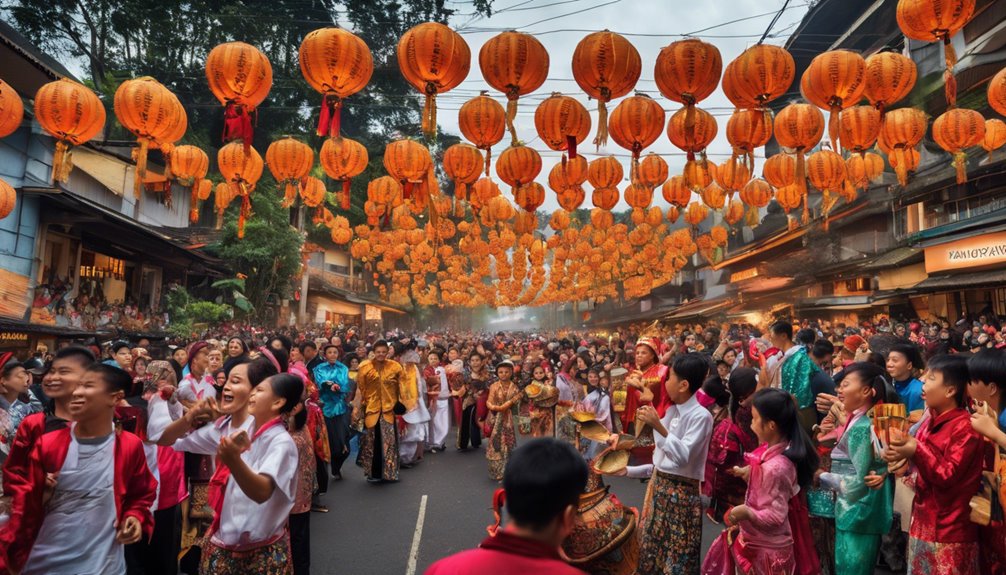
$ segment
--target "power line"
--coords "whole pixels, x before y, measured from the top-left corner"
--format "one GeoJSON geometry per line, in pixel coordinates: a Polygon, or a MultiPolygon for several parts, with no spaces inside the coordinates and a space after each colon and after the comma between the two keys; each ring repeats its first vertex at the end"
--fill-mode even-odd
{"type": "Polygon", "coordinates": [[[769,34],[771,30],[778,21],[789,4],[790,0],[785,0],[783,5],[774,18],[770,22],[768,26],[757,43],[761,45],[769,34]]]}

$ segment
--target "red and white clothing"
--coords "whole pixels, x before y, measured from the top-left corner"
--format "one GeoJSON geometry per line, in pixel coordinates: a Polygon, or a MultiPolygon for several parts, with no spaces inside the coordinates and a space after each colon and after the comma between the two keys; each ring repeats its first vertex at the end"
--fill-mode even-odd
{"type": "Polygon", "coordinates": [[[432,410],[428,440],[430,446],[437,447],[444,445],[450,430],[450,394],[451,390],[448,381],[446,370],[443,366],[427,366],[423,373],[429,392],[433,399],[434,410],[432,410]]]}
{"type": "Polygon", "coordinates": [[[182,380],[179,385],[178,392],[178,399],[185,401],[198,401],[207,398],[216,398],[217,393],[214,384],[215,382],[211,374],[205,373],[201,378],[197,378],[189,372],[182,380]]]}
{"type": "Polygon", "coordinates": [[[148,452],[148,467],[150,458],[150,449],[155,450],[156,467],[150,467],[158,481],[158,495],[155,510],[167,509],[179,503],[188,496],[184,474],[184,455],[172,447],[156,445],[166,427],[183,415],[183,405],[175,399],[165,399],[160,393],[155,393],[148,401],[147,438],[145,448],[148,452]]]}
{"type": "Polygon", "coordinates": [[[480,575],[484,574],[503,575],[584,575],[584,572],[564,562],[561,558],[557,548],[501,530],[497,534],[484,540],[477,549],[465,551],[437,561],[426,571],[424,575],[480,575]]]}
{"type": "Polygon", "coordinates": [[[122,560],[122,547],[115,542],[114,524],[132,516],[139,520],[144,538],[149,538],[154,527],[151,509],[155,499],[156,481],[147,467],[142,441],[132,433],[121,432],[96,441],[77,441],[70,427],[39,436],[26,465],[26,481],[12,496],[10,521],[0,532],[0,549],[6,549],[6,555],[0,555],[0,570],[9,569],[26,573],[114,573],[122,560]],[[43,505],[46,478],[49,473],[59,473],[52,499],[43,505]]]}

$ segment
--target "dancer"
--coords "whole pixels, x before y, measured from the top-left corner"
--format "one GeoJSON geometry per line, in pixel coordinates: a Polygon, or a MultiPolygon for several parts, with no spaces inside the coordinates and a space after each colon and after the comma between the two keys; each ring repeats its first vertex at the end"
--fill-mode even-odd
{"type": "Polygon", "coordinates": [[[397,481],[399,477],[399,463],[398,436],[395,427],[395,415],[404,415],[405,409],[399,399],[400,393],[400,381],[403,375],[403,368],[398,362],[388,358],[389,346],[385,340],[378,340],[373,346],[374,358],[360,364],[358,376],[359,393],[363,395],[362,408],[365,413],[364,425],[365,429],[361,444],[361,462],[368,481],[374,483],[385,481],[397,481]]]}
{"type": "Polygon", "coordinates": [[[331,473],[334,480],[342,480],[341,469],[349,454],[351,403],[356,393],[355,382],[349,378],[349,369],[340,360],[343,351],[336,345],[327,344],[323,347],[321,355],[324,359],[313,368],[313,378],[317,384],[326,426],[329,446],[331,454],[331,473]]]}
{"type": "Polygon", "coordinates": [[[513,381],[514,365],[510,360],[504,360],[496,366],[497,381],[490,386],[487,404],[490,413],[487,422],[491,431],[486,452],[490,478],[499,482],[503,479],[504,469],[511,452],[516,446],[516,430],[514,426],[514,417],[513,408],[520,400],[522,393],[518,385],[513,381]]]}
{"type": "Polygon", "coordinates": [[[536,437],[555,437],[555,417],[558,398],[558,390],[549,379],[545,368],[540,365],[535,365],[532,371],[532,378],[531,383],[540,387],[541,391],[534,397],[529,399],[531,406],[530,412],[531,424],[531,436],[536,437]]]}
{"type": "Polygon", "coordinates": [[[427,405],[427,388],[419,366],[420,358],[413,341],[405,344],[399,344],[404,348],[398,356],[403,368],[403,375],[401,379],[401,400],[407,409],[402,418],[404,425],[399,441],[400,464],[405,468],[410,468],[422,460],[428,437],[429,423],[431,418],[427,405]]]}
{"type": "Polygon", "coordinates": [[[430,450],[435,453],[446,449],[445,441],[450,430],[451,411],[450,406],[451,390],[449,386],[447,371],[441,363],[441,353],[435,349],[428,353],[426,366],[423,371],[423,377],[427,385],[427,399],[431,416],[428,444],[430,450]]]}

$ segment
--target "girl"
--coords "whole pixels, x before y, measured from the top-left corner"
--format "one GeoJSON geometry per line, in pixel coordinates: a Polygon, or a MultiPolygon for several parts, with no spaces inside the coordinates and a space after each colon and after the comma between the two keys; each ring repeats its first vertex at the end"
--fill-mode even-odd
{"type": "Polygon", "coordinates": [[[840,440],[831,453],[831,471],[819,474],[820,485],[836,493],[835,518],[836,529],[835,548],[835,566],[837,575],[870,575],[873,571],[882,535],[888,532],[893,516],[893,483],[884,480],[887,468],[877,449],[869,411],[875,404],[886,399],[886,383],[883,377],[884,369],[872,363],[859,362],[849,365],[837,393],[849,416],[840,440]],[[876,491],[870,486],[879,486],[876,491]]]}
{"type": "Polygon", "coordinates": [[[733,468],[744,466],[744,454],[757,449],[758,441],[751,428],[751,410],[750,399],[756,388],[757,378],[755,371],[750,368],[739,367],[731,373],[728,382],[730,397],[728,416],[717,424],[713,429],[705,471],[705,481],[703,485],[703,494],[710,498],[710,506],[706,514],[714,521],[719,521],[723,514],[729,507],[743,503],[747,487],[743,480],[732,473],[733,468]]]}
{"type": "Polygon", "coordinates": [[[435,349],[428,353],[427,365],[422,372],[428,388],[427,399],[431,416],[428,443],[429,449],[433,452],[444,451],[446,447],[445,443],[450,427],[450,411],[449,402],[451,395],[446,369],[441,364],[441,353],[435,349]]]}
{"type": "Polygon", "coordinates": [[[545,368],[541,365],[535,365],[532,371],[532,383],[540,387],[541,391],[538,395],[530,400],[530,407],[531,435],[535,437],[553,437],[555,433],[555,409],[558,397],[557,389],[548,378],[545,368]]]}
{"type": "Polygon", "coordinates": [[[587,393],[583,403],[585,409],[594,413],[596,420],[604,426],[610,434],[612,431],[612,424],[610,394],[600,385],[602,369],[598,367],[590,370],[587,374],[587,393]]]}
{"type": "Polygon", "coordinates": [[[748,488],[744,504],[732,508],[724,518],[728,525],[739,525],[740,533],[734,543],[733,550],[739,573],[747,575],[762,574],[793,574],[797,566],[789,517],[789,502],[800,490],[809,486],[818,464],[818,458],[810,440],[800,426],[795,400],[792,395],[777,388],[767,388],[754,393],[752,414],[752,429],[762,445],[746,457],[749,466],[735,470],[739,475],[748,477],[748,488]]]}
{"type": "Polygon", "coordinates": [[[487,407],[489,411],[487,422],[490,432],[486,453],[490,478],[500,482],[503,477],[503,472],[511,452],[516,446],[516,431],[514,427],[513,406],[520,400],[522,393],[518,385],[513,380],[514,364],[508,360],[503,360],[496,368],[497,381],[490,386],[487,407]]]}
{"type": "Polygon", "coordinates": [[[291,573],[290,542],[286,527],[296,494],[298,475],[298,450],[283,422],[300,402],[305,387],[299,377],[286,373],[272,376],[253,388],[247,403],[248,414],[253,421],[252,434],[247,429],[221,437],[217,453],[220,464],[216,476],[220,489],[211,502],[216,511],[202,559],[200,572],[218,575],[236,575],[246,573],[257,573],[265,575],[285,575],[291,573]]]}
{"type": "Polygon", "coordinates": [[[287,426],[296,446],[298,455],[297,486],[294,504],[289,516],[289,525],[292,562],[294,575],[308,575],[310,571],[310,517],[314,492],[317,484],[316,469],[317,464],[312,439],[307,427],[308,419],[308,411],[306,407],[307,389],[300,401],[287,416],[287,426]]]}

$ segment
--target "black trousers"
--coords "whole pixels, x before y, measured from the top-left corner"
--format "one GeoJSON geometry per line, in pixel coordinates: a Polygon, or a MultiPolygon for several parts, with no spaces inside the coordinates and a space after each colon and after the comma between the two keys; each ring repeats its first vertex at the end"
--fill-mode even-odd
{"type": "Polygon", "coordinates": [[[480,447],[481,443],[481,430],[476,415],[477,405],[471,405],[463,410],[461,421],[458,427],[458,438],[457,447],[460,449],[466,449],[469,445],[474,448],[480,447]]]}
{"type": "Polygon", "coordinates": [[[337,416],[325,418],[331,454],[331,471],[333,475],[340,475],[342,466],[349,455],[349,445],[352,430],[350,425],[351,413],[348,412],[337,416]]]}
{"type": "Polygon", "coordinates": [[[302,513],[292,514],[289,515],[289,523],[291,554],[294,575],[309,575],[310,571],[310,519],[311,511],[302,513]]]}
{"type": "Polygon", "coordinates": [[[318,485],[316,494],[319,495],[327,493],[329,481],[329,476],[327,468],[327,463],[322,460],[321,458],[316,455],[315,457],[316,461],[316,477],[318,485]]]}
{"type": "Polygon", "coordinates": [[[181,518],[179,506],[175,506],[154,512],[154,528],[152,536],[149,542],[141,538],[139,542],[125,547],[125,555],[128,575],[178,575],[178,557],[181,541],[181,518]]]}

